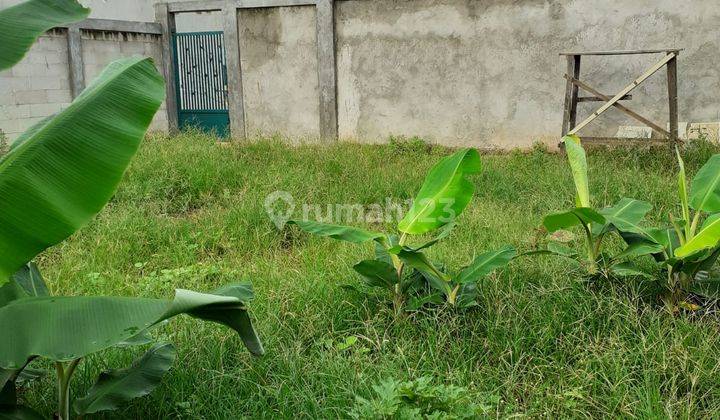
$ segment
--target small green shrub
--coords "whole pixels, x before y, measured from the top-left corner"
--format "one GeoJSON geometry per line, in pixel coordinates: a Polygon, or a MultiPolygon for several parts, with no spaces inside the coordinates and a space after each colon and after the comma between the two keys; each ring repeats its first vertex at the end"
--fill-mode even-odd
{"type": "Polygon", "coordinates": [[[662,270],[658,280],[664,288],[662,300],[669,311],[676,312],[681,308],[693,310],[698,309],[702,303],[720,298],[720,277],[712,270],[720,254],[720,154],[712,155],[696,174],[688,189],[684,161],[676,149],[679,170],[677,182],[680,214],[668,213],[670,226],[659,228],[644,228],[637,226],[620,226],[619,230],[630,247],[648,247],[659,248],[652,254],[662,270]]]}
{"type": "Polygon", "coordinates": [[[638,246],[633,245],[615,255],[611,255],[604,250],[604,242],[608,236],[620,230],[636,230],[642,220],[652,207],[649,203],[629,198],[623,198],[613,206],[597,210],[591,206],[586,155],[577,136],[565,136],[563,140],[576,189],[575,208],[561,213],[550,214],[544,218],[543,223],[546,230],[552,234],[546,248],[538,251],[531,252],[531,254],[550,254],[574,260],[580,263],[590,278],[601,277],[605,278],[634,276],[651,277],[632,262],[640,257],[660,251],[661,247],[657,244],[649,243],[638,246]],[[572,234],[565,229],[580,227],[584,241],[584,249],[577,251],[564,244],[572,239],[572,234]]]}
{"type": "Polygon", "coordinates": [[[489,415],[494,412],[501,399],[496,396],[487,396],[483,399],[479,398],[464,387],[443,384],[435,385],[431,377],[422,377],[415,380],[402,382],[394,379],[385,380],[381,384],[373,386],[374,395],[369,399],[357,396],[355,405],[348,414],[351,418],[361,420],[390,419],[406,420],[417,419],[474,419],[489,415]]]}
{"type": "Polygon", "coordinates": [[[421,154],[430,152],[432,150],[432,146],[426,142],[423,138],[416,136],[411,137],[391,135],[388,141],[389,146],[393,153],[404,154],[421,154]]]}
{"type": "Polygon", "coordinates": [[[517,255],[512,245],[478,255],[469,266],[450,274],[444,266],[433,262],[423,252],[451,234],[456,224],[456,219],[471,201],[475,186],[466,177],[481,171],[479,152],[467,148],[444,158],[431,169],[409,211],[397,225],[398,233],[386,234],[357,228],[303,220],[292,220],[288,222],[310,233],[358,244],[373,241],[375,245],[375,258],[361,261],[352,268],[363,277],[367,285],[388,290],[393,296],[394,307],[397,313],[403,308],[411,310],[417,309],[426,304],[440,304],[444,302],[450,305],[463,308],[475,305],[478,292],[477,283],[496,269],[506,265],[517,255]],[[422,235],[433,231],[439,231],[435,238],[427,242],[413,245],[408,242],[413,235],[422,235]]]}

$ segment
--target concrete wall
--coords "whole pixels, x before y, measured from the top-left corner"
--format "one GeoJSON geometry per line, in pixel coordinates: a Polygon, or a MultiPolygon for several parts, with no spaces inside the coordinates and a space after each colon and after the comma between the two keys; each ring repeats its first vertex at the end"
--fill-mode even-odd
{"type": "MultiPolygon", "coordinates": [[[[23,60],[11,69],[0,72],[0,129],[9,139],[13,139],[35,123],[67,107],[72,101],[68,63],[67,30],[53,30],[40,37],[23,60]]],[[[138,55],[152,57],[158,65],[161,61],[160,40],[159,36],[132,34],[82,31],[82,46],[85,82],[87,86],[111,61],[124,57],[129,57],[138,55]]],[[[150,130],[168,130],[167,115],[164,102],[150,126],[150,130]]]]}
{"type": "MultiPolygon", "coordinates": [[[[686,48],[680,57],[680,119],[684,121],[719,120],[720,71],[717,64],[720,53],[720,9],[716,0],[597,1],[589,0],[552,1],[387,0],[383,1],[341,1],[337,9],[338,104],[340,136],[378,141],[392,134],[419,135],[444,144],[492,147],[527,146],[537,139],[555,139],[560,133],[563,103],[565,61],[557,56],[560,51],[659,48],[686,48]]],[[[613,95],[660,58],[656,56],[637,56],[623,59],[589,58],[583,64],[582,79],[613,95]]],[[[667,119],[667,97],[665,73],[661,71],[633,93],[634,99],[629,105],[643,114],[664,123],[667,119]]],[[[583,134],[614,135],[618,124],[635,124],[612,110],[583,134]]],[[[599,104],[580,104],[579,121],[599,104]]]]}
{"type": "Polygon", "coordinates": [[[319,107],[315,22],[315,8],[306,6],[265,9],[251,9],[241,10],[239,17],[242,79],[243,83],[247,135],[268,135],[279,134],[294,137],[315,138],[319,137],[319,107]]]}
{"type": "Polygon", "coordinates": [[[68,76],[68,59],[66,35],[65,31],[50,31],[40,38],[23,60],[11,69],[0,73],[0,130],[6,134],[12,140],[29,127],[47,116],[57,112],[68,106],[71,100],[70,86],[68,76]]]}
{"type": "MultiPolygon", "coordinates": [[[[608,0],[600,2],[592,0],[337,0],[335,15],[339,137],[368,142],[384,141],[391,135],[419,135],[431,141],[456,146],[501,147],[528,146],[538,139],[554,143],[560,132],[563,105],[565,61],[557,53],[568,50],[684,48],[679,60],[679,104],[681,121],[704,122],[720,121],[720,66],[720,9],[716,0],[608,0]]],[[[313,137],[319,134],[317,60],[314,6],[286,8],[241,10],[239,22],[242,74],[248,134],[282,134],[292,137],[313,137]]],[[[18,125],[10,120],[11,111],[24,118],[39,118],[43,107],[59,109],[67,98],[67,80],[53,74],[62,67],[63,42],[48,34],[36,48],[48,45],[43,57],[28,57],[46,65],[28,70],[48,73],[48,102],[33,104],[17,97],[39,102],[44,93],[24,93],[23,81],[2,83],[8,75],[1,74],[0,125],[18,125]]],[[[614,94],[656,61],[659,56],[636,56],[620,58],[584,58],[581,78],[605,93],[614,94]]],[[[628,106],[663,125],[667,120],[666,84],[664,69],[634,91],[628,106]]],[[[153,21],[153,0],[83,0],[93,8],[93,17],[153,21]]],[[[586,135],[614,135],[619,125],[641,125],[612,109],[580,133],[586,135]]],[[[218,13],[177,15],[178,31],[219,30],[222,16],[218,13]]],[[[579,104],[578,122],[600,104],[596,103],[579,104]]],[[[104,54],[124,54],[141,47],[111,48],[109,42],[104,54]]],[[[10,76],[22,79],[29,75],[18,70],[10,76]]],[[[0,0],[1,7],[20,0],[0,0]]]]}
{"type": "MultiPolygon", "coordinates": [[[[152,35],[82,31],[82,44],[84,71],[85,80],[88,85],[110,62],[123,57],[141,56],[153,58],[159,70],[162,57],[160,37],[152,35]]],[[[167,130],[168,126],[166,107],[164,101],[160,109],[156,114],[148,130],[167,130]]]]}

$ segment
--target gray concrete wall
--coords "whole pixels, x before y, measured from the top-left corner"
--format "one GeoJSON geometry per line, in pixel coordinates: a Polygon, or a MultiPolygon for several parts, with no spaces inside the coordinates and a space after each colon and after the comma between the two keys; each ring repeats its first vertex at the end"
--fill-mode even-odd
{"type": "MultiPolygon", "coordinates": [[[[717,64],[720,53],[720,9],[716,0],[597,1],[589,0],[557,1],[386,0],[382,1],[340,1],[337,7],[338,100],[340,136],[375,141],[382,140],[391,134],[419,135],[443,144],[494,147],[528,146],[535,140],[555,140],[561,129],[565,61],[558,56],[559,51],[657,48],[676,47],[687,49],[680,55],[680,120],[720,120],[720,71],[717,64]]],[[[583,79],[608,93],[614,94],[660,58],[655,56],[639,56],[625,59],[591,58],[583,63],[583,79]]],[[[634,92],[634,99],[629,105],[641,113],[664,123],[667,119],[665,75],[663,70],[634,92]]],[[[618,124],[640,124],[627,120],[611,109],[598,123],[580,134],[614,135],[618,124]]],[[[599,104],[580,104],[578,122],[599,104]]]]}
{"type": "Polygon", "coordinates": [[[319,105],[315,21],[315,8],[304,6],[266,9],[248,9],[240,11],[239,20],[242,77],[247,131],[248,135],[269,135],[278,134],[289,137],[315,138],[319,137],[319,105]]]}
{"type": "MultiPolygon", "coordinates": [[[[0,129],[9,139],[13,139],[35,123],[67,107],[72,102],[68,61],[67,30],[53,30],[40,37],[23,60],[12,68],[0,73],[0,129]]],[[[123,57],[140,56],[152,57],[158,65],[161,61],[160,40],[158,36],[121,33],[96,32],[82,31],[82,51],[85,81],[88,85],[102,70],[110,62],[123,57]]],[[[168,130],[167,115],[164,102],[150,126],[150,130],[168,130]]]]}
{"type": "MultiPolygon", "coordinates": [[[[109,63],[120,58],[137,56],[152,57],[159,70],[162,57],[160,42],[160,37],[154,35],[100,32],[94,32],[82,31],[82,46],[85,81],[89,84],[109,63]]],[[[148,130],[168,130],[167,114],[164,101],[160,109],[156,114],[148,130]]]]}
{"type": "MultiPolygon", "coordinates": [[[[557,53],[568,50],[684,48],[679,60],[679,105],[681,121],[704,122],[720,121],[720,66],[720,9],[716,0],[607,0],[601,2],[590,0],[337,0],[335,16],[339,137],[366,142],[384,141],[391,135],[418,135],[434,142],[457,146],[500,147],[530,146],[536,139],[554,143],[561,130],[565,61],[557,53]]],[[[315,7],[305,7],[242,10],[239,21],[242,74],[248,134],[281,134],[292,137],[317,137],[319,125],[315,7]]],[[[60,73],[65,45],[55,34],[44,37],[27,60],[28,69],[0,75],[0,127],[4,124],[14,132],[44,111],[61,108],[67,101],[67,79],[60,73]],[[40,94],[28,85],[35,71],[47,85],[40,94]]],[[[618,59],[592,57],[583,60],[581,79],[612,95],[660,57],[635,56],[618,59]]],[[[663,125],[668,120],[664,69],[634,91],[628,106],[663,125]]],[[[152,0],[83,0],[93,8],[93,17],[153,21],[152,0]]],[[[220,30],[222,15],[217,13],[177,15],[178,31],[220,30]]],[[[587,135],[614,135],[619,125],[641,125],[612,109],[580,134],[587,135]]],[[[124,48],[110,41],[102,54],[147,53],[147,45],[124,48]]],[[[579,105],[579,122],[600,104],[587,103],[579,105]]],[[[20,0],[0,0],[1,7],[20,0]]],[[[94,59],[88,55],[86,65],[91,66],[94,59]]]]}
{"type": "Polygon", "coordinates": [[[27,128],[46,117],[67,107],[71,101],[70,84],[68,76],[68,61],[66,33],[58,30],[49,32],[43,36],[35,43],[26,57],[12,69],[0,72],[0,129],[9,139],[14,139],[27,128]]]}

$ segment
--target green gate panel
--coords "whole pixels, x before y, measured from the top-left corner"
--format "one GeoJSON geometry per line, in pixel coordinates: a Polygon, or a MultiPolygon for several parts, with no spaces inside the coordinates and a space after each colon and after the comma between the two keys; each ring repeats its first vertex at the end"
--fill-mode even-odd
{"type": "Polygon", "coordinates": [[[227,76],[223,32],[199,32],[177,33],[173,34],[173,47],[175,52],[176,82],[179,127],[182,128],[194,127],[221,137],[229,137],[229,118],[227,94],[227,76]]]}
{"type": "Polygon", "coordinates": [[[225,138],[229,136],[229,116],[228,112],[218,112],[210,111],[206,112],[198,111],[181,111],[179,114],[179,124],[181,128],[197,128],[204,132],[225,138]]]}

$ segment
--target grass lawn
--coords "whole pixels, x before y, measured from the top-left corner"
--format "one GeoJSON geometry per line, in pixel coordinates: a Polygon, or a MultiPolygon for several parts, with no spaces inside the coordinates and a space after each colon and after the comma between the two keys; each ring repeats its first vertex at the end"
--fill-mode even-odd
{"type": "MultiPolygon", "coordinates": [[[[481,284],[480,306],[463,312],[439,309],[397,318],[380,291],[368,295],[341,287],[350,284],[365,290],[351,265],[372,255],[372,245],[358,246],[310,236],[294,228],[279,232],[262,208],[265,197],[276,189],[290,192],[298,203],[384,203],[387,196],[400,200],[414,197],[429,167],[449,151],[442,149],[344,144],[291,147],[269,141],[223,147],[197,134],[172,138],[154,137],[146,140],[110,205],[94,221],[69,240],[43,254],[39,261],[54,294],[95,294],[171,297],[175,287],[207,291],[232,281],[251,280],[258,296],[250,308],[268,353],[262,358],[252,358],[235,335],[223,327],[183,317],[155,330],[156,336],[176,343],[179,358],[159,389],[113,415],[122,418],[342,418],[358,396],[370,397],[373,385],[387,378],[408,379],[431,375],[438,382],[468,387],[478,402],[490,404],[496,416],[527,415],[533,417],[716,417],[720,411],[720,337],[717,317],[668,316],[653,301],[651,283],[591,284],[580,282],[579,269],[568,262],[550,257],[519,259],[481,284]],[[346,351],[336,345],[353,335],[359,339],[346,351]]],[[[539,152],[483,156],[484,172],[472,178],[477,192],[453,234],[429,253],[455,269],[470,262],[475,254],[510,243],[524,251],[531,249],[544,214],[573,206],[573,183],[564,156],[539,152]]],[[[666,150],[594,152],[589,153],[591,192],[598,208],[627,196],[652,202],[651,222],[659,222],[676,201],[675,159],[666,150]]],[[[100,369],[122,367],[142,350],[112,350],[83,363],[74,383],[77,395],[89,387],[100,369]]],[[[24,397],[50,415],[55,399],[49,378],[24,397]]],[[[686,152],[689,179],[712,152],[705,146],[686,152]]]]}

